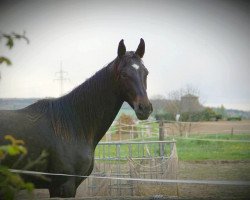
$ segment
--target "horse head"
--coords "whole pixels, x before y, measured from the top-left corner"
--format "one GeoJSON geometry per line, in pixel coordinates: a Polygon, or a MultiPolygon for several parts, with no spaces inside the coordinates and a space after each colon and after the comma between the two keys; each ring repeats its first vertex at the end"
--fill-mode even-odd
{"type": "Polygon", "coordinates": [[[118,48],[118,52],[117,63],[115,67],[120,92],[123,100],[127,102],[134,110],[138,119],[143,120],[147,119],[152,112],[153,111],[152,106],[148,98],[147,91],[147,76],[149,72],[144,65],[142,58],[144,54],[145,50],[145,43],[142,38],[138,47],[136,51],[127,51],[123,40],[120,41],[118,48]]]}

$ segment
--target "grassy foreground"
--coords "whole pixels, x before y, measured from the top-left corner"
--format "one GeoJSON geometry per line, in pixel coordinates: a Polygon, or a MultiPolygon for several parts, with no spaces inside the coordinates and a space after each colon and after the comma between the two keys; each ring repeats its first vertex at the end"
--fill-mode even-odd
{"type": "MultiPolygon", "coordinates": [[[[183,137],[175,137],[179,160],[188,161],[218,160],[239,161],[246,160],[250,160],[250,143],[245,141],[250,140],[250,134],[233,134],[235,135],[227,134],[204,134],[200,135],[192,135],[187,138],[183,137]]],[[[120,148],[120,156],[123,158],[129,157],[132,153],[132,157],[140,157],[145,155],[149,153],[152,155],[159,155],[159,145],[156,144],[150,148],[146,148],[146,146],[132,146],[130,153],[127,145],[122,145],[120,148]]],[[[112,158],[118,155],[115,146],[110,146],[108,150],[106,149],[104,150],[102,146],[98,146],[96,150],[96,157],[101,157],[107,156],[107,152],[112,158]]],[[[154,137],[145,139],[146,140],[155,141],[159,138],[154,137]]],[[[168,156],[170,153],[170,148],[166,148],[165,152],[168,156]]],[[[168,140],[172,140],[173,136],[165,139],[168,140]]]]}

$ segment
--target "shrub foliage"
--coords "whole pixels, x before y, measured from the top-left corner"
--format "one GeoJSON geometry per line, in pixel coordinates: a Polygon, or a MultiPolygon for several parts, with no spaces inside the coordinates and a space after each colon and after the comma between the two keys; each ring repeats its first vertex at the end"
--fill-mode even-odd
{"type": "MultiPolygon", "coordinates": [[[[0,199],[14,199],[17,192],[21,190],[26,190],[30,192],[34,189],[34,185],[31,183],[27,183],[17,174],[11,172],[6,166],[0,165],[0,199]]],[[[8,156],[24,156],[27,154],[27,150],[24,145],[24,143],[22,140],[18,140],[13,137],[10,135],[6,135],[4,140],[7,140],[11,143],[4,145],[0,146],[0,163],[8,156]]]]}

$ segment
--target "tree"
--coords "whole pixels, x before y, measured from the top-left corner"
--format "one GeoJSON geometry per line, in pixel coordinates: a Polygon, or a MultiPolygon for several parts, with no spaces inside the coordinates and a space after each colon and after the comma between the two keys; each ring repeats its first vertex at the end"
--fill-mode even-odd
{"type": "Polygon", "coordinates": [[[181,115],[179,119],[174,125],[178,131],[181,137],[184,133],[191,132],[191,123],[183,123],[183,121],[187,122],[191,122],[193,120],[197,121],[197,113],[201,111],[203,107],[199,102],[199,90],[191,85],[188,85],[184,88],[182,88],[178,90],[171,91],[168,95],[168,99],[165,110],[173,116],[176,117],[177,115],[181,115]]]}
{"type": "Polygon", "coordinates": [[[150,100],[153,106],[153,114],[154,116],[165,113],[165,112],[164,108],[165,110],[166,101],[167,101],[165,97],[162,95],[157,95],[153,96],[150,100]]]}
{"type": "Polygon", "coordinates": [[[119,133],[123,134],[127,134],[131,131],[133,130],[133,126],[135,126],[135,122],[132,116],[130,115],[128,115],[124,113],[122,113],[118,119],[116,123],[117,132],[119,135],[119,133]]]}
{"type": "Polygon", "coordinates": [[[216,108],[216,111],[215,112],[220,115],[221,115],[223,119],[227,118],[227,115],[226,110],[224,106],[224,105],[219,106],[221,107],[216,108]]]}
{"type": "MultiPolygon", "coordinates": [[[[5,41],[5,45],[8,49],[12,49],[14,46],[15,45],[15,41],[20,40],[25,40],[29,45],[29,39],[25,36],[25,32],[22,33],[24,34],[20,34],[13,32],[8,34],[4,33],[0,33],[0,41],[5,41]]],[[[10,59],[5,56],[1,55],[0,56],[0,65],[3,64],[7,64],[5,65],[10,66],[12,63],[10,59]]],[[[1,71],[0,73],[0,80],[1,78],[1,71]]]]}
{"type": "Polygon", "coordinates": [[[201,111],[203,107],[202,106],[199,102],[199,90],[196,88],[190,85],[188,85],[184,88],[183,88],[169,92],[168,96],[168,100],[166,106],[166,111],[170,113],[175,116],[178,114],[188,113],[192,113],[196,112],[201,111]]]}

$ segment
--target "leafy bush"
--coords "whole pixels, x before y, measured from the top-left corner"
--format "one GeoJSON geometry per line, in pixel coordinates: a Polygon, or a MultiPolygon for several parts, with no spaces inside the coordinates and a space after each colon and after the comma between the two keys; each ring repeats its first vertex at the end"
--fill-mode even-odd
{"type": "MultiPolygon", "coordinates": [[[[6,166],[0,165],[0,200],[1,198],[8,199],[14,199],[17,192],[21,190],[26,190],[30,192],[34,189],[34,185],[32,183],[28,183],[24,182],[22,178],[17,174],[12,173],[6,166]]],[[[19,156],[25,155],[27,154],[27,150],[24,146],[24,142],[21,140],[17,140],[13,137],[7,134],[4,138],[12,143],[10,144],[0,146],[0,162],[6,158],[8,156],[14,156],[21,155],[19,156]]]]}
{"type": "Polygon", "coordinates": [[[236,117],[229,117],[228,116],[227,121],[241,121],[242,119],[242,117],[238,116],[236,117]]]}
{"type": "MultiPolygon", "coordinates": [[[[219,114],[217,114],[210,108],[208,107],[203,110],[199,112],[187,112],[181,113],[180,119],[178,120],[185,122],[191,122],[204,121],[208,121],[215,120],[216,121],[222,118],[223,117],[219,114]]],[[[156,120],[160,120],[175,121],[175,117],[172,113],[164,112],[166,113],[156,114],[155,115],[156,120]]]]}
{"type": "Polygon", "coordinates": [[[222,119],[222,115],[221,114],[217,114],[210,108],[208,107],[203,110],[204,111],[198,112],[186,112],[181,114],[180,120],[185,122],[190,121],[190,122],[205,121],[219,121],[217,120],[222,119]]]}
{"type": "Polygon", "coordinates": [[[202,121],[202,113],[200,112],[193,113],[185,112],[186,113],[182,113],[180,117],[180,121],[187,122],[193,122],[202,121]]]}
{"type": "Polygon", "coordinates": [[[132,116],[130,115],[129,115],[122,113],[120,117],[118,119],[116,123],[116,129],[117,129],[116,133],[119,134],[119,133],[123,134],[127,134],[131,131],[136,131],[135,122],[132,116]]]}

